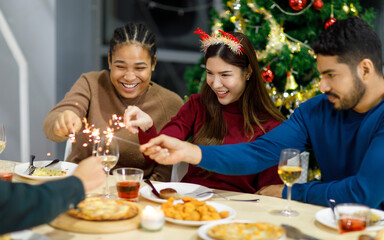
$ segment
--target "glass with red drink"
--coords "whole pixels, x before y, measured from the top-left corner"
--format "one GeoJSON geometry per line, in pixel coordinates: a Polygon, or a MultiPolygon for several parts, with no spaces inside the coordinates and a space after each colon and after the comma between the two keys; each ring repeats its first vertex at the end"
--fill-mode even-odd
{"type": "Polygon", "coordinates": [[[6,181],[10,181],[11,182],[13,178],[14,169],[15,165],[15,162],[9,161],[0,161],[0,180],[6,181]]]}
{"type": "Polygon", "coordinates": [[[138,200],[139,190],[141,182],[143,178],[143,174],[144,174],[143,170],[136,168],[119,168],[114,170],[113,171],[113,175],[115,176],[116,182],[116,186],[118,194],[119,197],[130,201],[133,201],[137,202],[138,200]]]}
{"type": "Polygon", "coordinates": [[[360,231],[364,230],[369,222],[370,216],[370,208],[364,205],[353,203],[345,203],[336,205],[335,210],[336,215],[338,224],[338,229],[340,233],[344,233],[354,231],[360,231]]]}

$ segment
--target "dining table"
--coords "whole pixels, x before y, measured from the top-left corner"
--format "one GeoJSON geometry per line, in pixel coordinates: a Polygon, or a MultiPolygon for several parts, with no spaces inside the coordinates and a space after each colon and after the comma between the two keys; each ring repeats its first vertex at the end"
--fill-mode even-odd
{"type": "MultiPolygon", "coordinates": [[[[346,239],[350,240],[354,239],[358,240],[360,235],[365,234],[371,236],[375,236],[378,231],[366,231],[352,232],[340,234],[336,229],[324,225],[316,220],[315,214],[326,207],[295,201],[291,201],[290,206],[295,210],[299,212],[299,216],[290,217],[275,215],[271,213],[273,210],[282,209],[287,205],[287,200],[279,198],[231,191],[219,190],[214,191],[222,196],[214,195],[208,201],[225,205],[234,209],[236,213],[233,220],[244,220],[254,222],[264,222],[278,225],[285,224],[296,227],[304,233],[318,239],[346,239]],[[225,199],[221,196],[238,199],[248,199],[259,198],[259,202],[234,201],[225,199]]],[[[50,223],[45,224],[28,229],[38,236],[46,236],[41,239],[61,239],[82,240],[86,239],[111,240],[129,239],[142,240],[171,240],[175,239],[196,240],[200,239],[198,232],[199,226],[191,226],[174,223],[166,221],[162,229],[158,231],[144,231],[140,226],[113,233],[84,233],[56,228],[50,223]]],[[[158,207],[161,203],[149,200],[140,195],[137,203],[143,208],[148,205],[158,207]]],[[[43,182],[19,176],[16,173],[13,178],[13,183],[22,182],[32,184],[40,184],[43,182]]],[[[109,178],[110,184],[109,184],[111,193],[117,195],[115,184],[115,178],[109,178]]],[[[104,185],[91,192],[94,193],[102,193],[104,189],[104,185]]],[[[146,187],[146,183],[142,181],[140,188],[146,187]]],[[[153,181],[154,185],[159,182],[153,181]]],[[[293,239],[288,237],[285,239],[293,239]]]]}

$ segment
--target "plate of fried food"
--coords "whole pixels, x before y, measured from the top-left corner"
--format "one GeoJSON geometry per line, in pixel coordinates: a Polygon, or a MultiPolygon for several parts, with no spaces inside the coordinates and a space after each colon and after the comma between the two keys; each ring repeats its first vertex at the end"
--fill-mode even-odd
{"type": "Polygon", "coordinates": [[[208,201],[200,201],[194,198],[190,197],[183,197],[181,202],[176,202],[172,197],[160,206],[163,211],[165,216],[166,221],[177,224],[183,225],[194,226],[199,226],[211,222],[224,219],[228,220],[234,218],[237,212],[232,208],[226,205],[208,201]]]}
{"type": "Polygon", "coordinates": [[[274,224],[263,222],[254,222],[242,220],[222,220],[205,224],[198,229],[198,236],[204,240],[222,240],[245,239],[259,240],[263,239],[278,240],[282,240],[286,239],[286,232],[284,228],[280,226],[274,224]]]}
{"type": "Polygon", "coordinates": [[[34,165],[36,168],[33,174],[29,175],[27,170],[29,167],[29,163],[24,163],[16,165],[14,172],[18,175],[27,178],[35,180],[44,181],[54,180],[64,178],[69,176],[73,174],[78,165],[74,163],[61,161],[54,165],[47,168],[43,167],[52,162],[52,160],[44,160],[40,161],[34,161],[34,165]]]}
{"type": "Polygon", "coordinates": [[[187,196],[196,198],[198,200],[202,201],[210,199],[213,195],[213,191],[207,187],[196,184],[189,183],[175,182],[167,182],[163,183],[155,183],[153,184],[156,189],[160,194],[161,198],[157,197],[152,191],[151,187],[148,184],[140,189],[140,195],[145,198],[152,201],[156,202],[161,203],[167,202],[167,199],[171,197],[175,200],[181,199],[182,197],[187,196]]]}

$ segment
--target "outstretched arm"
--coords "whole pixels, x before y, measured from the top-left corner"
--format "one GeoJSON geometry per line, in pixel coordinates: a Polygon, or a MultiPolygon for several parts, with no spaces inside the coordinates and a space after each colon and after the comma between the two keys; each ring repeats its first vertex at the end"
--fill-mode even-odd
{"type": "Polygon", "coordinates": [[[201,160],[201,151],[199,146],[192,144],[188,142],[164,135],[161,135],[152,139],[147,143],[140,146],[140,149],[143,153],[156,161],[161,164],[168,165],[174,164],[183,161],[194,165],[198,164],[201,160]]]}

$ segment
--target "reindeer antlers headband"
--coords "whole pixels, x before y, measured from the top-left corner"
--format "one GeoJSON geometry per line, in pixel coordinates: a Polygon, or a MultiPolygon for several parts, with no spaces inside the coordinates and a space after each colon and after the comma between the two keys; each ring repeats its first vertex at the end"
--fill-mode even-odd
{"type": "Polygon", "coordinates": [[[240,55],[242,51],[245,55],[245,52],[242,47],[242,45],[236,37],[230,34],[220,30],[218,31],[222,34],[220,36],[216,36],[214,35],[210,36],[207,34],[202,30],[198,28],[197,29],[194,33],[199,34],[201,39],[202,45],[202,49],[204,52],[212,45],[222,44],[226,45],[230,48],[233,53],[240,55]]]}

